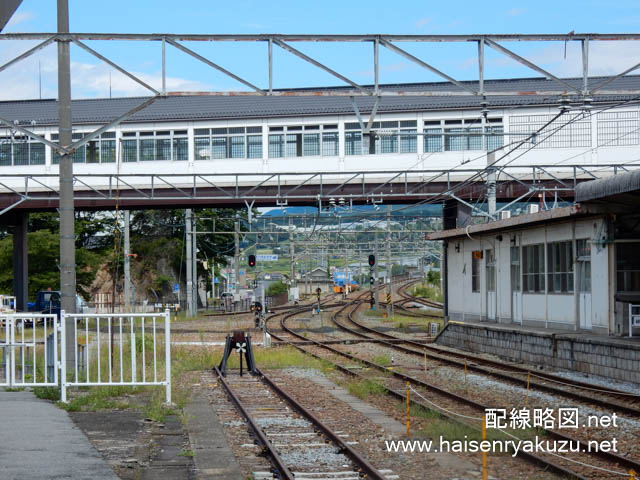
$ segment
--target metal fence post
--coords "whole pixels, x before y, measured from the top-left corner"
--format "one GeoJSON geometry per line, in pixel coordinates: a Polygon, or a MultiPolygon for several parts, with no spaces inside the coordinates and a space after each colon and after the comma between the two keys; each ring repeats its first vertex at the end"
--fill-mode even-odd
{"type": "Polygon", "coordinates": [[[59,323],[60,333],[60,390],[61,394],[60,401],[67,404],[67,398],[66,383],[67,379],[66,346],[67,339],[66,334],[66,314],[64,310],[61,310],[59,323]]]}
{"type": "Polygon", "coordinates": [[[165,320],[165,361],[166,401],[167,404],[171,404],[171,364],[170,341],[170,311],[166,309],[164,314],[165,320]]]}

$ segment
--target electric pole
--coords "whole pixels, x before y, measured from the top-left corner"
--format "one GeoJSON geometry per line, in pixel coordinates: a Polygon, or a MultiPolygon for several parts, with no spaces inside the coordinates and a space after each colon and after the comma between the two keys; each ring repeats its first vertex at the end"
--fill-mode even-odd
{"type": "Polygon", "coordinates": [[[387,294],[387,317],[390,317],[392,314],[392,301],[391,303],[392,291],[391,278],[392,274],[391,255],[390,229],[391,211],[391,205],[387,205],[387,213],[386,217],[387,221],[386,230],[386,250],[387,272],[387,286],[386,290],[387,294]]]}
{"type": "Polygon", "coordinates": [[[192,257],[193,252],[192,247],[192,209],[186,209],[185,216],[186,258],[186,303],[188,316],[192,317],[196,314],[193,310],[193,298],[192,257]]]}
{"type": "Polygon", "coordinates": [[[125,209],[124,214],[124,297],[125,311],[128,312],[131,308],[131,287],[130,264],[131,255],[130,250],[130,211],[125,209]]]}

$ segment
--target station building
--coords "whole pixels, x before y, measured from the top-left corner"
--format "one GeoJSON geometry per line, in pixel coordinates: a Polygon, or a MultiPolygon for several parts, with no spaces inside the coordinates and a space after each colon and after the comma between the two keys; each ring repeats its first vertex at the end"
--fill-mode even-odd
{"type": "MultiPolygon", "coordinates": [[[[161,98],[76,150],[72,157],[76,174],[162,174],[199,173],[222,174],[289,172],[326,172],[416,169],[449,169],[467,165],[473,168],[486,166],[486,152],[501,147],[507,155],[499,162],[513,166],[578,164],[591,167],[603,164],[623,164],[637,159],[640,142],[640,109],[632,94],[595,94],[587,101],[579,95],[567,95],[564,114],[556,120],[562,100],[558,95],[538,95],[532,93],[552,90],[558,86],[545,78],[485,80],[486,92],[514,92],[507,96],[440,96],[439,92],[451,91],[451,84],[444,82],[387,86],[402,92],[404,96],[365,97],[348,97],[349,87],[326,87],[327,95],[311,97],[291,96],[169,96],[161,98]],[[535,139],[535,147],[516,143],[550,122],[552,127],[535,139]],[[363,130],[373,110],[375,114],[371,127],[373,135],[363,130]]],[[[12,128],[2,127],[0,131],[0,173],[41,174],[58,172],[59,157],[52,149],[12,128]]],[[[0,102],[0,117],[26,128],[54,143],[58,141],[58,102],[54,99],[0,102]]],[[[73,140],[78,140],[144,102],[147,98],[78,99],[72,102],[73,140]]],[[[619,91],[640,89],[640,76],[629,75],[613,80],[608,87],[619,91]]],[[[583,79],[574,78],[565,80],[580,90],[583,79]]],[[[589,82],[594,85],[607,81],[610,77],[592,77],[589,82]]],[[[7,179],[9,186],[21,188],[20,179],[7,179]]],[[[478,82],[466,82],[476,88],[478,82]]]]}
{"type": "Polygon", "coordinates": [[[640,170],[580,184],[576,190],[576,204],[473,225],[467,215],[454,215],[448,229],[429,235],[430,239],[444,241],[445,273],[445,313],[449,319],[467,322],[491,322],[554,330],[589,331],[595,334],[626,336],[640,336],[640,321],[636,321],[637,328],[630,323],[630,306],[640,314],[640,170]]]}

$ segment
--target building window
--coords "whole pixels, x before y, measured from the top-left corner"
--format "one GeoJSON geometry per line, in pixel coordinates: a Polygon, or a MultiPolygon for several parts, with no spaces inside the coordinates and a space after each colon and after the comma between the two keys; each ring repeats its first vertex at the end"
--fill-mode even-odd
{"type": "Polygon", "coordinates": [[[269,128],[269,158],[295,157],[328,155],[329,156],[337,156],[338,152],[337,137],[337,133],[330,130],[337,130],[337,125],[306,125],[304,126],[278,126],[269,128]]]}
{"type": "Polygon", "coordinates": [[[262,127],[256,126],[254,127],[234,127],[200,128],[194,129],[194,144],[195,160],[229,159],[242,158],[262,158],[262,127]]]}
{"type": "Polygon", "coordinates": [[[472,251],[472,292],[480,292],[480,268],[481,256],[476,255],[472,251]]]}
{"type": "Polygon", "coordinates": [[[640,135],[639,112],[637,111],[613,112],[605,112],[598,114],[598,121],[597,126],[598,132],[598,146],[615,146],[638,145],[640,142],[640,135]]]}
{"type": "MultiPolygon", "coordinates": [[[[115,132],[104,132],[99,136],[89,141],[77,149],[72,155],[72,159],[73,163],[115,163],[116,159],[116,136],[115,132]]],[[[59,164],[61,157],[56,151],[52,151],[52,164],[59,164]]],[[[87,135],[79,132],[72,135],[72,141],[79,141],[87,135]]],[[[51,138],[53,142],[58,143],[59,134],[52,134],[51,138]]]]}
{"type": "Polygon", "coordinates": [[[502,123],[502,118],[489,118],[486,120],[485,131],[485,143],[487,151],[492,151],[501,147],[504,145],[504,131],[502,123]]]}
{"type": "Polygon", "coordinates": [[[547,261],[548,283],[548,291],[551,293],[568,293],[573,292],[573,253],[572,242],[566,241],[564,242],[555,242],[547,244],[547,261]]]}
{"type": "Polygon", "coordinates": [[[345,155],[352,155],[378,154],[401,153],[417,153],[417,121],[413,120],[407,120],[405,121],[383,121],[373,122],[371,128],[369,135],[363,135],[360,124],[353,122],[345,124],[345,155]],[[373,135],[373,148],[370,143],[370,134],[373,135]]]}
{"type": "Polygon", "coordinates": [[[489,250],[485,250],[486,259],[485,262],[486,275],[487,285],[487,291],[492,292],[496,292],[496,267],[494,250],[489,250]]]}
{"type": "Polygon", "coordinates": [[[172,159],[175,161],[188,161],[188,132],[185,130],[180,130],[178,131],[173,131],[172,140],[172,159]]]}
{"type": "Polygon", "coordinates": [[[517,292],[521,291],[520,261],[520,247],[510,247],[510,264],[511,286],[511,292],[517,292]]]}
{"type": "Polygon", "coordinates": [[[524,246],[522,249],[522,287],[523,292],[534,293],[543,293],[545,290],[545,275],[544,248],[543,244],[524,246]]]}
{"type": "Polygon", "coordinates": [[[482,150],[482,127],[479,120],[445,120],[445,142],[444,140],[445,151],[482,150]],[[472,135],[477,132],[480,135],[472,135]]]}
{"type": "MultiPolygon", "coordinates": [[[[591,147],[591,119],[584,116],[581,112],[577,114],[566,114],[561,117],[555,122],[549,125],[537,135],[536,144],[536,148],[556,148],[591,147]],[[558,129],[559,126],[566,124],[563,128],[558,129]]],[[[542,115],[514,115],[509,118],[511,134],[522,134],[516,135],[511,140],[520,140],[525,138],[540,129],[553,119],[555,115],[551,114],[546,114],[542,115]]],[[[531,143],[527,142],[518,148],[527,149],[531,147],[531,143]]]]}
{"type": "Polygon", "coordinates": [[[424,152],[441,152],[443,148],[443,139],[442,135],[443,131],[441,127],[441,121],[425,121],[423,133],[424,133],[424,152]]]}
{"type": "Polygon", "coordinates": [[[619,243],[615,244],[616,256],[617,288],[617,292],[627,292],[640,293],[640,255],[637,254],[640,250],[640,242],[636,243],[619,243]]]}
{"type": "Polygon", "coordinates": [[[24,136],[9,136],[7,137],[0,137],[0,166],[6,166],[41,165],[45,165],[45,145],[41,143],[32,140],[28,137],[24,136]]]}

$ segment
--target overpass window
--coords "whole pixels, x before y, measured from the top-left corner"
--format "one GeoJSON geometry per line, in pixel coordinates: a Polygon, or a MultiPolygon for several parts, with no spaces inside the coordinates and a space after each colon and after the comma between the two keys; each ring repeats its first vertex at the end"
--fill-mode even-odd
{"type": "MultiPolygon", "coordinates": [[[[76,149],[72,156],[73,163],[115,163],[115,151],[116,145],[115,136],[115,132],[105,132],[76,149]]],[[[75,142],[88,135],[85,133],[74,133],[72,136],[72,141],[75,142]]],[[[52,153],[52,164],[60,164],[60,155],[54,151],[52,153]]],[[[51,138],[53,142],[58,143],[59,138],[58,134],[52,134],[51,138]]],[[[44,151],[41,153],[44,155],[44,151]]]]}
{"type": "Polygon", "coordinates": [[[260,158],[262,155],[261,137],[262,127],[218,127],[210,129],[195,129],[194,134],[194,145],[196,153],[196,160],[241,158],[260,158]],[[257,133],[260,135],[247,135],[251,133],[257,133]]]}
{"type": "Polygon", "coordinates": [[[339,142],[338,125],[323,125],[322,138],[322,156],[339,156],[339,142]]]}
{"type": "MultiPolygon", "coordinates": [[[[319,156],[321,153],[321,137],[323,142],[322,151],[324,155],[325,149],[324,143],[325,139],[324,127],[317,125],[306,125],[304,126],[277,126],[269,128],[269,158],[295,157],[308,156],[319,156]]],[[[329,137],[327,141],[329,144],[329,137]]]]}
{"type": "Polygon", "coordinates": [[[122,147],[122,162],[137,162],[137,139],[127,139],[123,138],[121,143],[122,147]]]}
{"type": "Polygon", "coordinates": [[[173,132],[172,143],[172,159],[175,161],[188,161],[188,132],[185,130],[178,130],[173,132]]]}
{"type": "Polygon", "coordinates": [[[548,291],[552,293],[568,293],[573,292],[573,253],[572,244],[569,240],[564,242],[555,242],[547,244],[547,257],[548,287],[548,291]]]}
{"type": "Polygon", "coordinates": [[[423,133],[424,133],[424,152],[441,152],[443,148],[443,139],[442,135],[443,131],[441,127],[441,121],[425,121],[423,133]]]}
{"type": "Polygon", "coordinates": [[[523,292],[534,293],[544,293],[545,289],[545,281],[544,244],[538,244],[536,245],[530,245],[522,247],[522,276],[523,292]]]}
{"type": "Polygon", "coordinates": [[[467,121],[457,120],[445,120],[445,142],[444,140],[445,151],[454,151],[477,150],[482,149],[482,135],[472,135],[476,133],[482,134],[482,127],[479,120],[471,120],[467,121]]]}
{"type": "Polygon", "coordinates": [[[400,153],[417,153],[417,121],[413,120],[414,121],[400,121],[400,153]]]}
{"type": "Polygon", "coordinates": [[[504,132],[502,122],[502,118],[488,118],[486,122],[485,129],[486,136],[485,137],[486,150],[491,151],[503,146],[504,144],[504,132]]]}

